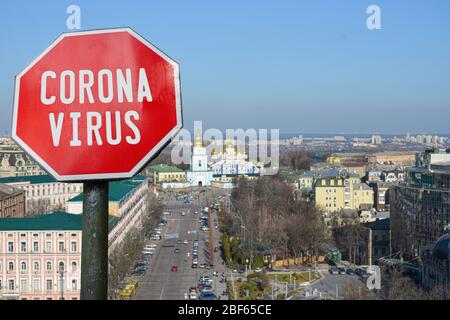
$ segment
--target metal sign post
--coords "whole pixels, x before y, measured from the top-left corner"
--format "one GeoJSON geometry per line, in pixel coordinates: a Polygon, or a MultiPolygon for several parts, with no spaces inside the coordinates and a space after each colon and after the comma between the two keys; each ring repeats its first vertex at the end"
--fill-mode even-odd
{"type": "Polygon", "coordinates": [[[84,182],[83,199],[83,220],[82,243],[81,283],[80,299],[84,300],[106,300],[108,288],[107,284],[108,276],[108,193],[109,185],[107,180],[84,182]]]}

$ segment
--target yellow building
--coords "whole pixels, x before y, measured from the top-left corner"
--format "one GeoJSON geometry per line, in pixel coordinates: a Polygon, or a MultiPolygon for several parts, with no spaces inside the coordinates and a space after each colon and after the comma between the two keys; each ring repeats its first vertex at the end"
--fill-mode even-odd
{"type": "Polygon", "coordinates": [[[158,164],[160,165],[155,165],[147,167],[146,171],[146,175],[149,176],[153,184],[159,184],[163,182],[183,182],[187,181],[186,172],[179,168],[165,164],[158,164]]]}
{"type": "Polygon", "coordinates": [[[358,210],[364,207],[373,206],[373,190],[367,185],[361,182],[359,176],[354,173],[347,172],[344,174],[338,173],[335,175],[328,175],[317,178],[314,186],[315,196],[315,201],[317,206],[325,211],[332,212],[340,211],[342,209],[351,209],[358,210]]]}

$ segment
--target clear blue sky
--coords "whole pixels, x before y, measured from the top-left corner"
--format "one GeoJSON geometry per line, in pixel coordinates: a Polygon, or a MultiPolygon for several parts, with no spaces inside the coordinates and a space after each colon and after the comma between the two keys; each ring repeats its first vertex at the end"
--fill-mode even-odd
{"type": "Polygon", "coordinates": [[[283,132],[326,133],[330,132],[389,133],[420,132],[450,133],[450,0],[343,1],[285,1],[210,1],[17,1],[2,2],[0,13],[0,133],[10,132],[10,127],[14,76],[40,53],[62,32],[66,32],[67,6],[74,3],[81,7],[82,29],[130,26],[180,63],[181,67],[183,104],[186,127],[190,128],[194,120],[203,120],[206,127],[229,128],[278,128],[283,132]],[[381,6],[382,30],[367,30],[366,25],[366,9],[371,3],[381,6]]]}

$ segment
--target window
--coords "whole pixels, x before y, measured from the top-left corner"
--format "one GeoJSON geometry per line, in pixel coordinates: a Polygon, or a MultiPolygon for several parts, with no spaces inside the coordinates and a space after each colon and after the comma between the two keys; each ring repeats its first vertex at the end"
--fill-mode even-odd
{"type": "Polygon", "coordinates": [[[21,263],[21,271],[26,271],[27,267],[26,269],[26,263],[27,262],[23,261],[21,263]]]}
{"type": "Polygon", "coordinates": [[[47,261],[46,265],[46,269],[47,271],[51,271],[52,269],[52,265],[51,261],[47,261]]]}
{"type": "Polygon", "coordinates": [[[51,241],[47,241],[45,244],[45,251],[46,253],[50,253],[52,250],[52,245],[51,241]]]}
{"type": "Polygon", "coordinates": [[[75,272],[77,269],[77,264],[74,260],[72,263],[72,272],[75,272]]]}
{"type": "Polygon", "coordinates": [[[33,281],[33,287],[34,291],[40,291],[40,280],[39,278],[35,278],[33,281]]]}
{"type": "Polygon", "coordinates": [[[13,291],[15,288],[14,280],[13,279],[9,279],[8,282],[8,290],[9,290],[13,291]]]}
{"type": "Polygon", "coordinates": [[[40,268],[39,264],[39,263],[40,262],[36,261],[34,263],[34,271],[39,271],[39,266],[40,268]]]}
{"type": "Polygon", "coordinates": [[[65,263],[61,261],[60,263],[59,261],[59,269],[60,271],[64,271],[65,265],[63,264],[65,263]]]}
{"type": "Polygon", "coordinates": [[[12,241],[8,241],[8,253],[13,253],[14,249],[14,245],[12,241]]]}
{"type": "Polygon", "coordinates": [[[8,271],[13,271],[14,269],[14,264],[11,260],[8,264],[8,271]]]}
{"type": "Polygon", "coordinates": [[[34,241],[33,244],[33,252],[38,252],[39,250],[39,243],[36,241],[34,241]]]}
{"type": "Polygon", "coordinates": [[[24,253],[26,252],[26,241],[21,241],[21,252],[24,253]]]}
{"type": "Polygon", "coordinates": [[[47,291],[53,291],[53,281],[51,279],[47,279],[46,282],[46,287],[47,291]]]}
{"type": "Polygon", "coordinates": [[[59,252],[64,252],[65,250],[64,242],[63,241],[59,241],[58,246],[59,252]]]}
{"type": "Polygon", "coordinates": [[[74,279],[72,281],[72,290],[75,290],[73,291],[77,290],[77,281],[78,280],[74,279]]]}
{"type": "Polygon", "coordinates": [[[28,291],[27,284],[27,279],[21,279],[21,286],[20,288],[22,292],[26,292],[28,291]]]}
{"type": "Polygon", "coordinates": [[[71,244],[71,251],[73,252],[77,252],[77,243],[76,241],[72,241],[71,244]]]}

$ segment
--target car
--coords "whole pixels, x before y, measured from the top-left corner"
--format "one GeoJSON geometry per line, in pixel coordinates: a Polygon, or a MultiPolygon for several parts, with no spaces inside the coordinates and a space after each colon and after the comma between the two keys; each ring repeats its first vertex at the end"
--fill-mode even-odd
{"type": "Polygon", "coordinates": [[[239,271],[239,273],[243,274],[244,272],[245,274],[245,269],[244,268],[240,268],[239,271]]]}
{"type": "Polygon", "coordinates": [[[199,299],[202,300],[217,300],[217,299],[214,293],[210,292],[202,292],[200,295],[199,299]]]}
{"type": "Polygon", "coordinates": [[[233,273],[238,273],[238,270],[237,269],[233,269],[232,272],[233,273]]]}
{"type": "Polygon", "coordinates": [[[191,266],[193,268],[197,268],[198,265],[193,263],[191,266]]]}
{"type": "Polygon", "coordinates": [[[213,292],[213,290],[211,286],[207,285],[205,285],[201,290],[202,293],[207,292],[213,292]]]}
{"type": "Polygon", "coordinates": [[[177,272],[178,270],[177,266],[172,266],[171,268],[171,272],[177,272]]]}
{"type": "Polygon", "coordinates": [[[339,274],[339,269],[336,267],[332,267],[329,269],[329,273],[332,274],[339,274]]]}
{"type": "Polygon", "coordinates": [[[209,278],[211,277],[203,275],[199,277],[199,281],[203,283],[204,282],[211,279],[209,278]]]}
{"type": "Polygon", "coordinates": [[[186,238],[184,241],[183,239],[183,244],[188,244],[188,240],[186,238]]]}
{"type": "Polygon", "coordinates": [[[258,268],[255,269],[255,272],[258,273],[264,271],[262,269],[258,267],[258,268]]]}
{"type": "Polygon", "coordinates": [[[174,254],[175,252],[176,254],[180,252],[180,250],[181,249],[177,248],[174,250],[174,254]]]}
{"type": "Polygon", "coordinates": [[[189,299],[191,300],[195,300],[197,299],[197,295],[196,291],[190,291],[189,295],[189,299]]]}
{"type": "Polygon", "coordinates": [[[187,214],[184,212],[185,211],[181,212],[181,216],[185,216],[187,214]]]}
{"type": "Polygon", "coordinates": [[[339,267],[338,269],[338,273],[341,274],[346,274],[346,269],[343,267],[339,267]]]}
{"type": "Polygon", "coordinates": [[[353,269],[349,268],[346,270],[346,273],[349,275],[354,275],[355,273],[355,271],[353,269]]]}
{"type": "Polygon", "coordinates": [[[203,263],[199,265],[199,268],[206,269],[208,267],[206,263],[203,263]]]}
{"type": "Polygon", "coordinates": [[[156,248],[157,246],[157,244],[153,243],[152,243],[148,245],[150,248],[156,248]]]}
{"type": "Polygon", "coordinates": [[[193,258],[192,261],[193,264],[198,264],[198,259],[197,258],[193,258]]]}

